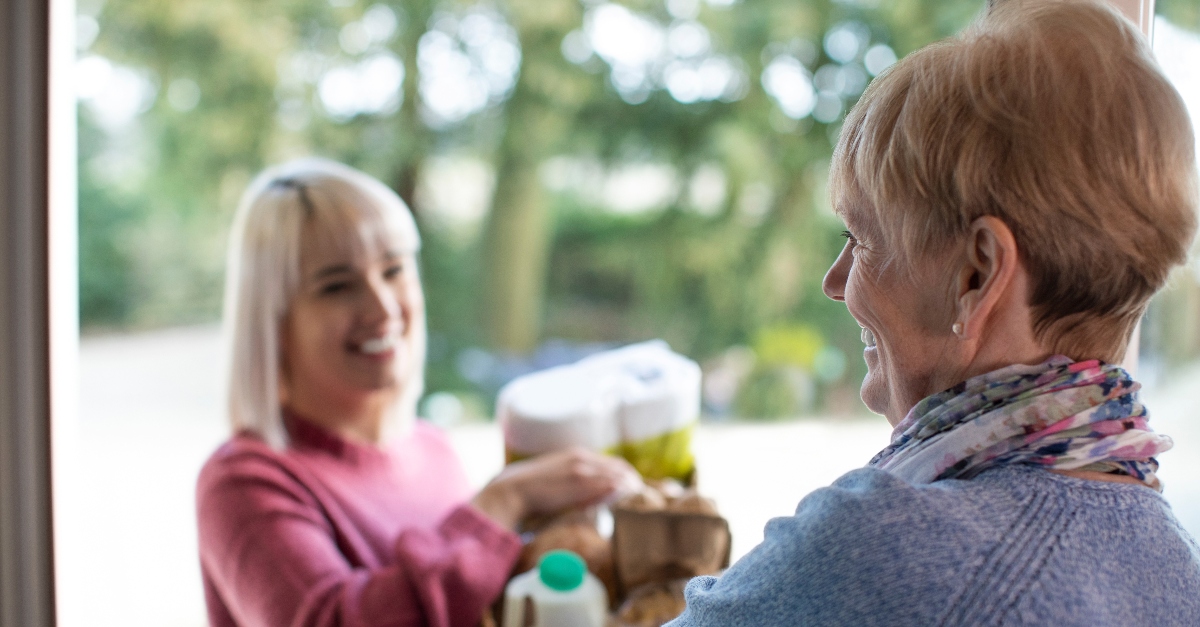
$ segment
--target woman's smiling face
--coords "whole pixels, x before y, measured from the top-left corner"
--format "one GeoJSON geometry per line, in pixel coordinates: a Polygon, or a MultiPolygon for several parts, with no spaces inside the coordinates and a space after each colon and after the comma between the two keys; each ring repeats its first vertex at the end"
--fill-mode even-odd
{"type": "Polygon", "coordinates": [[[850,313],[863,329],[864,357],[868,370],[861,389],[861,398],[869,409],[886,417],[891,424],[896,425],[918,401],[958,382],[961,365],[955,348],[956,338],[951,329],[953,318],[952,278],[946,270],[951,266],[936,258],[908,259],[887,247],[877,224],[869,223],[864,211],[847,213],[846,245],[823,279],[823,291],[832,299],[845,302],[850,313]]]}
{"type": "Polygon", "coordinates": [[[296,407],[355,408],[365,403],[389,404],[420,374],[424,327],[424,303],[414,254],[394,252],[398,249],[389,242],[369,247],[344,246],[312,223],[305,226],[302,242],[300,285],[288,311],[283,330],[284,391],[289,405],[296,407]]]}

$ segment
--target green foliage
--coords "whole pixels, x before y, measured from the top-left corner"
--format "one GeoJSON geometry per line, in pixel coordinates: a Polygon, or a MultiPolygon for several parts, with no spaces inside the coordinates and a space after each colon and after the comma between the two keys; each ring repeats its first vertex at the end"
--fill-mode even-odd
{"type": "Polygon", "coordinates": [[[1155,7],[1156,12],[1178,26],[1194,31],[1200,31],[1200,3],[1195,0],[1157,0],[1155,7]]]}
{"type": "Polygon", "coordinates": [[[81,194],[90,199],[88,203],[81,205],[79,217],[80,239],[80,306],[91,326],[119,325],[129,320],[131,308],[134,304],[132,259],[121,244],[131,217],[130,207],[113,201],[103,189],[88,189],[92,183],[88,178],[80,178],[81,194]]]}
{"type": "Polygon", "coordinates": [[[436,229],[425,228],[421,254],[421,271],[427,297],[427,326],[429,339],[427,352],[426,387],[428,391],[447,390],[470,391],[470,384],[461,377],[456,368],[455,357],[464,350],[480,344],[477,321],[477,287],[478,249],[457,247],[436,229]]]}
{"type": "Polygon", "coordinates": [[[803,370],[792,368],[759,368],[753,371],[739,391],[735,405],[737,415],[752,420],[761,420],[768,421],[788,418],[811,411],[813,402],[812,382],[803,370]]]}
{"type": "MultiPolygon", "coordinates": [[[[716,359],[735,346],[750,347],[758,357],[735,404],[744,416],[783,416],[819,407],[824,398],[850,396],[863,372],[858,328],[842,306],[823,297],[820,279],[840,248],[840,222],[825,205],[824,177],[841,116],[789,118],[762,85],[763,70],[780,54],[794,54],[810,72],[839,65],[821,45],[827,33],[848,21],[900,55],[960,29],[981,9],[980,0],[900,0],[882,3],[822,0],[758,0],[728,5],[699,1],[696,20],[710,36],[712,49],[742,73],[742,89],[731,96],[681,103],[659,84],[637,99],[615,89],[614,67],[597,55],[576,63],[564,58],[564,40],[584,27],[585,15],[599,4],[565,0],[510,0],[496,4],[457,0],[368,3],[364,0],[279,0],[271,3],[229,0],[109,0],[95,13],[100,35],[88,51],[145,73],[156,90],[152,105],[128,127],[107,128],[85,108],[80,117],[81,318],[85,327],[136,327],[215,319],[219,313],[225,240],[233,209],[245,184],[262,166],[299,155],[319,154],[357,166],[393,186],[414,209],[424,236],[421,260],[429,312],[429,391],[474,389],[458,370],[456,358],[472,346],[523,352],[552,336],[582,342],[626,342],[659,336],[698,360],[716,359]],[[519,72],[513,87],[461,121],[434,121],[420,86],[427,77],[418,61],[422,37],[480,10],[501,16],[520,46],[519,72]],[[643,164],[672,172],[675,189],[652,210],[618,213],[593,194],[545,185],[544,166],[562,157],[607,173],[643,164]],[[447,227],[418,191],[431,157],[465,155],[490,163],[496,180],[487,217],[473,228],[447,227]],[[319,94],[322,73],[378,53],[394,54],[405,70],[397,108],[346,116],[331,115],[319,94]],[[381,5],[395,15],[395,32],[366,51],[345,46],[346,29],[381,5]],[[705,176],[720,178],[720,190],[707,208],[698,205],[690,189],[705,176]],[[199,100],[187,103],[189,84],[198,89],[199,100]]],[[[664,28],[675,22],[663,0],[627,0],[620,4],[664,28]]],[[[1159,2],[1183,21],[1195,10],[1182,2],[1159,2]]]]}

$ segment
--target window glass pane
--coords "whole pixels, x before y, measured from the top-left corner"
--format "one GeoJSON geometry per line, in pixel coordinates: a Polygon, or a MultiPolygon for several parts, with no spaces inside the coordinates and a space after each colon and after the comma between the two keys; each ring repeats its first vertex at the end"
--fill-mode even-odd
{"type": "MultiPolygon", "coordinates": [[[[1162,456],[1162,476],[1165,486],[1164,492],[1181,524],[1195,536],[1200,532],[1200,426],[1194,418],[1194,409],[1200,388],[1200,258],[1193,252],[1190,264],[1176,272],[1166,290],[1153,301],[1143,328],[1143,357],[1140,375],[1147,385],[1146,404],[1151,409],[1156,430],[1169,434],[1175,440],[1175,448],[1162,456]]],[[[1183,97],[1192,120],[1193,129],[1200,129],[1200,67],[1193,61],[1200,58],[1200,13],[1189,3],[1167,2],[1158,8],[1164,13],[1155,18],[1154,49],[1162,69],[1183,97]]]]}
{"type": "MultiPolygon", "coordinates": [[[[703,419],[694,441],[701,485],[732,521],[735,559],[759,542],[766,519],[790,513],[804,494],[863,464],[887,442],[891,427],[863,407],[857,392],[865,371],[860,330],[841,305],[823,297],[820,280],[841,246],[841,225],[826,201],[826,170],[842,119],[872,77],[908,52],[962,28],[981,5],[975,0],[921,0],[898,4],[868,0],[673,0],[630,3],[295,0],[291,2],[78,0],[78,38],[81,402],[78,456],[72,462],[60,560],[61,625],[205,625],[192,496],[199,466],[227,436],[220,317],[226,238],[238,198],[257,170],[288,158],[315,153],[349,163],[391,185],[414,209],[422,233],[421,272],[428,302],[429,340],[424,417],[448,429],[476,486],[485,483],[504,463],[500,432],[491,419],[496,391],[513,376],[625,343],[660,337],[704,368],[703,419]]],[[[1156,429],[1174,436],[1178,447],[1162,459],[1166,495],[1186,528],[1200,537],[1200,424],[1189,416],[1200,379],[1200,265],[1192,264],[1155,303],[1143,330],[1142,372],[1156,429]]],[[[1161,2],[1156,44],[1165,71],[1200,117],[1200,55],[1200,16],[1182,4],[1161,2]]]]}

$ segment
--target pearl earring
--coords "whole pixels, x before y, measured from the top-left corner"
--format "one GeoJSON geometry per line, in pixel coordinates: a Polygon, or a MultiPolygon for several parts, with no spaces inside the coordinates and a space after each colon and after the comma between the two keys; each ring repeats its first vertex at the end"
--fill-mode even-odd
{"type": "Polygon", "coordinates": [[[963,332],[963,323],[957,322],[952,325],[952,332],[957,336],[961,336],[963,332]]]}

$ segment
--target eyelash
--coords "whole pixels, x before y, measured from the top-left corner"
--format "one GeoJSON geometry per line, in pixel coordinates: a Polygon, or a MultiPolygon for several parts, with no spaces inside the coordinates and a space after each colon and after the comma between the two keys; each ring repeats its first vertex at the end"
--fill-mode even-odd
{"type": "Polygon", "coordinates": [[[334,282],[322,286],[320,290],[321,294],[334,294],[342,292],[349,287],[349,282],[334,282]]]}
{"type": "MultiPolygon", "coordinates": [[[[352,288],[354,281],[335,281],[319,286],[319,292],[323,295],[335,295],[346,291],[352,288]]],[[[404,273],[404,267],[401,263],[386,268],[383,273],[383,278],[389,281],[393,280],[400,276],[404,273]]]]}
{"type": "Polygon", "coordinates": [[[844,238],[848,240],[852,246],[857,246],[858,242],[857,238],[848,230],[843,230],[841,234],[844,238]]]}

